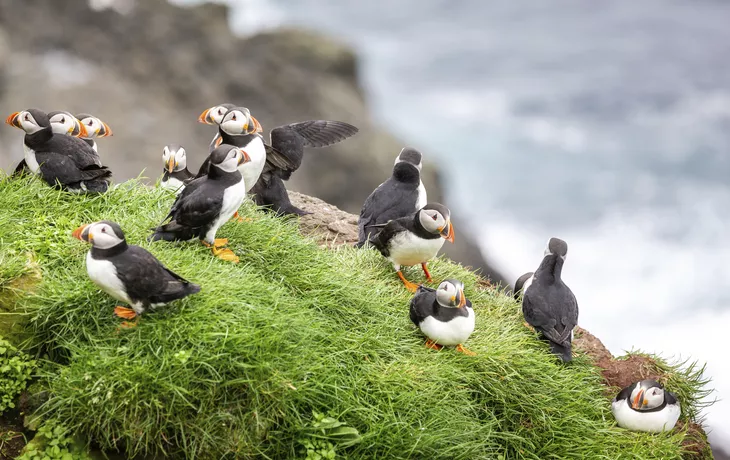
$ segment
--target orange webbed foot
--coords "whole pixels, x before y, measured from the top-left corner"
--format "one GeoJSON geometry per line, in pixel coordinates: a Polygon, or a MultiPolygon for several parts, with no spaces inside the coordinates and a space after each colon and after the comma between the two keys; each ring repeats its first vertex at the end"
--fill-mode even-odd
{"type": "Polygon", "coordinates": [[[114,314],[119,317],[121,318],[128,319],[133,319],[137,317],[138,315],[133,309],[121,306],[116,306],[114,310],[114,314]]]}
{"type": "Polygon", "coordinates": [[[470,356],[476,356],[476,353],[469,350],[465,348],[462,344],[458,344],[455,349],[456,349],[456,351],[464,354],[470,356]]]}
{"type": "Polygon", "coordinates": [[[431,339],[427,339],[427,341],[425,343],[425,347],[431,349],[437,350],[441,350],[443,347],[442,345],[438,344],[434,341],[431,339]]]}
{"type": "Polygon", "coordinates": [[[418,285],[410,282],[404,277],[403,273],[399,270],[398,272],[397,270],[397,274],[403,283],[406,288],[411,292],[415,293],[417,291],[418,285]]]}

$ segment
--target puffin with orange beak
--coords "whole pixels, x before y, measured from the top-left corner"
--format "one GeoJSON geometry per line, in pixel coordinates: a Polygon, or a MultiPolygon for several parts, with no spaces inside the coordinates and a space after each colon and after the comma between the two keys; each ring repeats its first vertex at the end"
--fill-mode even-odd
{"type": "MultiPolygon", "coordinates": [[[[305,215],[309,213],[295,207],[291,203],[283,181],[288,180],[301,164],[305,147],[323,147],[337,143],[357,133],[357,128],[345,122],[322,120],[313,120],[281,126],[271,130],[269,144],[266,144],[262,135],[263,130],[261,125],[246,107],[233,107],[226,111],[219,123],[219,137],[216,143],[234,145],[245,149],[251,157],[251,162],[243,166],[241,170],[249,192],[253,193],[256,204],[278,214],[305,215]]],[[[223,112],[225,104],[205,110],[198,119],[205,123],[216,122],[216,115],[223,112]]],[[[196,177],[200,177],[206,174],[208,169],[208,159],[202,165],[196,177]]]]}
{"type": "Polygon", "coordinates": [[[163,224],[156,228],[149,240],[184,241],[198,238],[207,246],[211,248],[214,255],[223,260],[236,263],[240,260],[231,250],[223,247],[227,244],[227,239],[215,239],[217,231],[238,210],[246,195],[246,185],[238,167],[251,160],[246,151],[231,145],[223,144],[215,149],[211,155],[210,168],[207,175],[189,182],[178,196],[163,224]]]}
{"type": "Polygon", "coordinates": [[[165,165],[164,168],[163,176],[160,182],[161,187],[175,191],[176,193],[180,193],[184,187],[184,183],[192,179],[195,175],[187,169],[186,156],[186,151],[182,146],[175,144],[169,144],[163,148],[163,153],[162,157],[165,165]]]}
{"type": "Polygon", "coordinates": [[[464,286],[461,281],[454,279],[446,279],[435,289],[419,286],[410,303],[410,319],[423,333],[427,338],[425,346],[438,350],[445,346],[456,346],[456,351],[471,355],[475,354],[466,349],[463,345],[475,329],[475,315],[471,303],[464,295],[464,286]]]}
{"type": "MultiPolygon", "coordinates": [[[[40,176],[51,186],[75,193],[103,193],[108,189],[111,172],[102,164],[98,155],[87,143],[76,137],[55,133],[48,114],[37,109],[30,109],[13,113],[6,119],[6,123],[25,131],[24,144],[24,164],[32,173],[40,176]]],[[[83,133],[83,129],[79,129],[79,135],[83,133]]]]}
{"type": "Polygon", "coordinates": [[[523,275],[522,296],[522,310],[526,322],[539,333],[540,339],[548,343],[552,352],[564,362],[572,361],[572,346],[573,330],[577,324],[579,313],[577,301],[572,291],[562,280],[562,269],[567,256],[568,247],[566,242],[558,238],[551,238],[544,252],[544,256],[540,265],[532,276],[523,275]]]}
{"type": "MultiPolygon", "coordinates": [[[[199,117],[198,122],[210,125],[220,125],[226,113],[231,109],[236,107],[236,105],[231,103],[224,103],[212,107],[203,111],[199,117]]],[[[209,152],[212,152],[221,142],[220,133],[217,131],[209,146],[209,152]]]]}
{"type": "Polygon", "coordinates": [[[380,232],[370,239],[370,244],[379,250],[392,264],[398,276],[409,291],[416,292],[418,285],[410,282],[405,278],[401,270],[401,266],[421,265],[428,282],[433,281],[427,267],[427,262],[435,256],[441,248],[445,240],[454,243],[454,229],[450,219],[450,211],[446,206],[434,202],[426,205],[413,215],[392,220],[385,225],[380,232]]]}
{"type": "Polygon", "coordinates": [[[78,136],[88,144],[97,152],[97,146],[95,138],[101,138],[114,135],[109,125],[93,115],[81,113],[76,116],[80,123],[85,128],[86,134],[78,136]]]}
{"type": "MultiPolygon", "coordinates": [[[[86,135],[86,132],[83,125],[69,112],[63,111],[54,111],[48,113],[49,121],[54,134],[68,135],[74,137],[82,137],[86,135]]],[[[13,174],[15,174],[29,170],[24,159],[16,168],[13,174]]]]}
{"type": "Polygon", "coordinates": [[[153,255],[143,248],[133,245],[128,245],[121,227],[113,221],[100,221],[78,227],[72,234],[74,238],[91,243],[91,248],[86,257],[87,272],[92,281],[113,298],[132,307],[117,306],[114,311],[117,316],[127,319],[136,319],[134,323],[123,323],[124,326],[134,326],[143,312],[199,292],[201,286],[189,282],[167,268],[153,255]]]}
{"type": "Polygon", "coordinates": [[[660,383],[651,379],[646,379],[632,384],[621,390],[612,402],[612,412],[619,426],[633,431],[656,432],[669,431],[673,429],[681,413],[680,405],[676,397],[673,393],[666,391],[660,383]]]}

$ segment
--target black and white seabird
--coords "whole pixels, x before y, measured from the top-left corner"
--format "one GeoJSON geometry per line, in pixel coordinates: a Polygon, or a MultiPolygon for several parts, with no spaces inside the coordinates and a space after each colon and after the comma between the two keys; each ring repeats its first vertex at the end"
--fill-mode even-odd
{"type": "Polygon", "coordinates": [[[410,319],[424,334],[428,339],[425,345],[429,348],[440,349],[444,346],[456,346],[456,350],[463,353],[473,355],[474,353],[464,348],[463,345],[475,329],[475,316],[471,303],[464,295],[464,287],[461,281],[453,279],[446,279],[435,289],[419,286],[410,303],[410,319]]]}
{"type": "Polygon", "coordinates": [[[217,230],[238,210],[246,195],[246,185],[238,167],[250,159],[245,151],[235,146],[224,144],[215,149],[211,156],[210,167],[207,175],[189,182],[178,196],[165,220],[169,222],[158,227],[149,240],[184,241],[198,237],[207,246],[211,247],[213,254],[224,260],[238,262],[238,258],[230,249],[222,248],[228,240],[215,238],[217,230]]]}
{"type": "Polygon", "coordinates": [[[427,262],[435,256],[443,245],[445,239],[453,243],[454,239],[454,232],[453,225],[450,220],[450,210],[445,206],[438,203],[429,203],[411,216],[390,220],[381,231],[371,238],[370,243],[382,253],[392,264],[403,284],[412,292],[416,292],[417,285],[408,281],[404,276],[400,267],[420,264],[429,282],[432,282],[432,278],[427,268],[427,262]]]}
{"type": "Polygon", "coordinates": [[[102,193],[108,189],[111,172],[107,167],[103,166],[97,153],[86,143],[82,140],[68,135],[54,133],[48,115],[38,109],[30,109],[13,113],[6,119],[6,123],[21,129],[25,131],[24,146],[24,156],[25,166],[33,173],[41,176],[49,185],[73,192],[82,193],[102,193]]]}
{"type": "MultiPolygon", "coordinates": [[[[255,203],[278,214],[288,214],[303,215],[310,214],[291,204],[285,187],[282,181],[289,179],[292,173],[298,169],[302,161],[305,147],[323,147],[337,143],[357,133],[357,128],[344,122],[324,120],[313,120],[281,126],[270,131],[270,145],[265,143],[261,134],[263,130],[260,124],[244,106],[228,109],[219,125],[220,143],[234,145],[245,149],[251,158],[250,164],[244,165],[241,170],[250,192],[254,195],[255,203]]],[[[196,177],[200,177],[206,173],[209,160],[205,160],[196,177]]]]}
{"type": "Polygon", "coordinates": [[[127,303],[131,308],[120,306],[115,307],[115,314],[120,317],[131,320],[151,308],[155,308],[200,291],[200,286],[189,282],[167,268],[153,255],[143,248],[133,245],[128,245],[121,227],[115,222],[105,220],[81,226],[72,232],[74,237],[92,244],[92,246],[86,257],[87,272],[92,281],[108,294],[118,301],[127,303]]]}
{"type": "Polygon", "coordinates": [[[541,338],[549,343],[552,351],[565,362],[572,361],[572,331],[577,324],[579,311],[576,299],[569,287],[561,280],[561,273],[568,249],[567,242],[557,238],[551,238],[545,251],[543,260],[531,279],[532,281],[527,288],[523,290],[522,310],[526,322],[540,333],[541,338]]]}
{"type": "MultiPolygon", "coordinates": [[[[52,131],[55,134],[69,135],[75,137],[85,136],[86,132],[84,127],[70,112],[62,111],[54,111],[47,114],[51,125],[52,131]]],[[[24,159],[17,165],[13,175],[21,173],[29,170],[24,159]]]]}
{"type": "Polygon", "coordinates": [[[93,139],[111,136],[113,135],[111,128],[104,122],[97,117],[89,114],[82,113],[75,116],[85,128],[87,134],[79,136],[79,137],[92,147],[94,151],[98,151],[96,141],[93,139]]]}
{"type": "MultiPolygon", "coordinates": [[[[198,119],[200,123],[212,125],[220,125],[227,111],[237,106],[235,104],[229,103],[223,103],[216,106],[214,106],[202,112],[198,119]]],[[[211,142],[209,148],[209,152],[212,152],[221,143],[219,131],[218,133],[217,131],[211,142]]]]}
{"type": "Polygon", "coordinates": [[[396,159],[391,177],[377,187],[365,201],[358,220],[359,238],[356,247],[361,247],[370,239],[370,235],[377,232],[379,227],[391,220],[413,215],[417,211],[427,204],[427,195],[420,176],[422,165],[422,154],[414,149],[406,147],[402,149],[396,159]]]}
{"type": "Polygon", "coordinates": [[[633,431],[656,432],[669,431],[673,429],[681,413],[680,405],[675,395],[663,389],[662,385],[655,380],[647,379],[632,384],[621,390],[612,402],[612,412],[619,426],[633,431]]]}
{"type": "Polygon", "coordinates": [[[163,148],[163,153],[162,157],[165,165],[164,172],[160,184],[161,188],[169,189],[180,193],[184,187],[184,182],[192,179],[195,175],[187,169],[186,156],[186,151],[182,146],[175,144],[169,144],[163,148]]]}
{"type": "Polygon", "coordinates": [[[517,279],[515,283],[514,291],[513,292],[515,300],[519,301],[525,290],[529,287],[533,280],[534,272],[529,272],[524,274],[517,279]]]}

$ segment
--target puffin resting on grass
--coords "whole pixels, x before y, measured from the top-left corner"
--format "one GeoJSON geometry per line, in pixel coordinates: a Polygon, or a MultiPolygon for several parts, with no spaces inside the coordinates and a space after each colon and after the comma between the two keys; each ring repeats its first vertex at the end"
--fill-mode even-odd
{"type": "Polygon", "coordinates": [[[189,282],[167,268],[153,255],[143,248],[133,245],[128,245],[121,227],[113,221],[100,221],[78,227],[72,234],[75,238],[91,243],[92,247],[87,254],[86,263],[87,272],[92,281],[108,294],[117,300],[128,304],[131,308],[117,306],[114,311],[117,316],[127,319],[136,319],[134,323],[122,323],[123,328],[136,325],[140,315],[148,309],[157,307],[200,291],[200,286],[189,282]]]}
{"type": "Polygon", "coordinates": [[[672,430],[677,422],[681,412],[680,404],[674,394],[665,390],[660,383],[651,379],[647,379],[632,384],[623,389],[612,401],[612,411],[620,427],[634,431],[659,432],[672,430]]]}

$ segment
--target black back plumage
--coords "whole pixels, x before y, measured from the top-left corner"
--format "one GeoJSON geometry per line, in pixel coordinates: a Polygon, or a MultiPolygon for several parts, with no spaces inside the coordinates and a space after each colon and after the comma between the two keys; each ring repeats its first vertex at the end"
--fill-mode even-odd
{"type": "Polygon", "coordinates": [[[420,172],[417,166],[406,161],[400,161],[394,165],[392,176],[375,189],[364,202],[358,221],[358,242],[356,246],[361,246],[370,238],[370,234],[378,231],[378,225],[384,224],[391,220],[409,216],[417,211],[416,207],[418,200],[418,189],[421,182],[420,172]]]}
{"type": "Polygon", "coordinates": [[[556,238],[552,238],[549,245],[550,253],[546,255],[535,273],[532,283],[524,293],[522,307],[525,320],[539,332],[542,339],[548,342],[553,352],[566,362],[571,360],[572,342],[572,331],[577,324],[578,316],[578,306],[576,298],[568,287],[561,279],[561,274],[567,249],[565,242],[556,238]]]}
{"type": "MultiPolygon", "coordinates": [[[[419,211],[410,216],[400,218],[389,221],[379,232],[370,238],[369,243],[381,252],[383,256],[390,257],[390,244],[397,235],[403,232],[411,232],[416,236],[423,239],[434,239],[441,238],[441,235],[437,233],[432,233],[425,229],[421,223],[419,217],[419,211]]],[[[436,209],[446,217],[450,216],[449,209],[438,203],[429,203],[421,209],[436,209]]]]}
{"type": "MultiPolygon", "coordinates": [[[[418,327],[427,317],[433,317],[439,321],[446,322],[460,316],[466,317],[470,314],[466,308],[449,308],[441,306],[437,301],[435,289],[420,285],[412,299],[411,299],[409,311],[411,321],[418,327]]],[[[466,303],[466,307],[472,307],[471,303],[467,298],[466,303]]]]}

